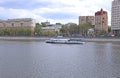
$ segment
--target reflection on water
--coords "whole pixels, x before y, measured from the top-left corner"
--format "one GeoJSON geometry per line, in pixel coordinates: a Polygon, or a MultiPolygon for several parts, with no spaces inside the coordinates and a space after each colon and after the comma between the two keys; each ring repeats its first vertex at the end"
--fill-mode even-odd
{"type": "Polygon", "coordinates": [[[0,41],[0,78],[119,78],[120,76],[120,47],[119,45],[120,43],[107,43],[87,42],[86,44],[82,45],[74,44],[70,45],[66,44],[47,44],[44,42],[30,42],[10,41],[0,41]]]}

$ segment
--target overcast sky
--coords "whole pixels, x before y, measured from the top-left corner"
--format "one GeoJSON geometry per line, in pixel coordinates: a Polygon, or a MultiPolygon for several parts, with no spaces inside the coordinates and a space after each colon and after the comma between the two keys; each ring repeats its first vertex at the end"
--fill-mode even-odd
{"type": "Polygon", "coordinates": [[[111,18],[111,4],[112,0],[0,0],[0,19],[4,19],[4,20],[8,19],[17,18],[32,18],[36,20],[38,22],[43,22],[48,20],[49,22],[53,23],[60,22],[64,24],[70,22],[77,23],[78,25],[78,18],[79,16],[88,15],[94,15],[95,12],[101,10],[99,9],[104,8],[102,9],[108,12],[109,24],[110,26],[111,18]]]}

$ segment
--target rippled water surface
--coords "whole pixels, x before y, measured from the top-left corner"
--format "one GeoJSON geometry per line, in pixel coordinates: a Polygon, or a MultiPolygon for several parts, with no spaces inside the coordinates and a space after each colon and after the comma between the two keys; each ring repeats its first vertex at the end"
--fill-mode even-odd
{"type": "Polygon", "coordinates": [[[48,44],[44,42],[35,42],[23,41],[25,42],[19,41],[0,41],[0,78],[120,78],[120,43],[112,43],[90,42],[85,43],[87,44],[82,45],[74,44],[70,45],[66,44],[48,44]]]}

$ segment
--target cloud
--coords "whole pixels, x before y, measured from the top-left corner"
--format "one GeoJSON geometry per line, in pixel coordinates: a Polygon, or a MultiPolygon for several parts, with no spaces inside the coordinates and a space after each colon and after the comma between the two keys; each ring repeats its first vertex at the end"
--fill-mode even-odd
{"type": "Polygon", "coordinates": [[[102,8],[104,8],[102,9],[108,12],[109,20],[109,25],[111,21],[111,4],[112,0],[30,0],[32,1],[26,0],[1,0],[0,3],[0,19],[21,18],[26,18],[28,17],[36,19],[36,21],[40,22],[48,20],[51,22],[59,22],[63,23],[72,22],[78,23],[78,17],[82,15],[94,15],[94,13],[98,11],[102,8]]]}
{"type": "Polygon", "coordinates": [[[20,9],[30,9],[28,10],[33,9],[43,7],[49,6],[47,5],[51,3],[49,2],[42,2],[34,1],[30,0],[32,1],[26,0],[13,0],[11,1],[4,1],[0,3],[0,6],[6,8],[20,9]]]}
{"type": "Polygon", "coordinates": [[[45,21],[46,19],[45,18],[40,16],[41,15],[38,15],[31,11],[22,9],[8,9],[0,8],[0,18],[5,19],[19,18],[32,18],[36,20],[37,22],[41,22],[39,20],[45,21]]]}

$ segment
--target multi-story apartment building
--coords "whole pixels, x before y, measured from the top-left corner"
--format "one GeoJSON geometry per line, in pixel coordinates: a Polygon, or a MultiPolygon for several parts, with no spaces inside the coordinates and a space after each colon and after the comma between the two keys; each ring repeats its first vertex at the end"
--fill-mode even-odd
{"type": "Polygon", "coordinates": [[[20,28],[21,27],[34,29],[35,25],[35,20],[34,20],[30,18],[23,18],[21,19],[12,19],[4,20],[0,20],[0,29],[5,28],[17,28],[15,27],[20,28]]]}
{"type": "Polygon", "coordinates": [[[94,27],[95,23],[95,19],[94,16],[79,16],[79,25],[82,24],[89,22],[91,22],[94,27]]]}
{"type": "Polygon", "coordinates": [[[112,12],[111,16],[112,14],[111,21],[111,28],[115,35],[116,34],[120,34],[120,0],[113,0],[112,3],[112,12]]]}
{"type": "Polygon", "coordinates": [[[104,10],[102,9],[99,11],[95,12],[95,28],[97,31],[97,32],[101,31],[105,31],[108,32],[108,15],[106,11],[102,11],[104,10]]]}

